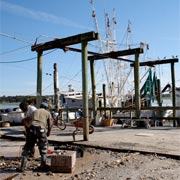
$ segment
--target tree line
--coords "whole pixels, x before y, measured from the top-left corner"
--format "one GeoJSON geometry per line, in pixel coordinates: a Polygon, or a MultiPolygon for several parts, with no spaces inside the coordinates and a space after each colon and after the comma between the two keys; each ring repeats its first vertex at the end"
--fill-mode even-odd
{"type": "MultiPolygon", "coordinates": [[[[36,104],[36,96],[1,96],[0,99],[0,103],[17,103],[26,101],[27,103],[27,101],[32,103],[35,104],[36,104]]],[[[49,96],[42,96],[42,99],[51,98],[53,97],[51,96],[47,95],[49,96]]]]}

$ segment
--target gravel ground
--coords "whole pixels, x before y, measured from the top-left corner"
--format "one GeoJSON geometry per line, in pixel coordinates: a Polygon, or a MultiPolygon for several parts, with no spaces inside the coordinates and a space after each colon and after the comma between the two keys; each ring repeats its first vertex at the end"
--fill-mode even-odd
{"type": "Polygon", "coordinates": [[[143,155],[139,153],[121,153],[104,150],[100,150],[91,148],[84,149],[84,153],[83,157],[76,158],[76,163],[75,170],[71,173],[60,173],[44,172],[46,173],[38,172],[34,172],[33,170],[39,163],[39,159],[31,159],[28,164],[28,169],[23,173],[17,173],[15,168],[19,167],[20,161],[19,159],[7,159],[3,157],[0,158],[0,179],[3,180],[9,177],[14,180],[28,180],[32,179],[55,180],[101,180],[159,180],[180,180],[180,160],[177,160],[159,156],[155,155],[143,155]],[[11,176],[17,176],[13,178],[11,176]]]}

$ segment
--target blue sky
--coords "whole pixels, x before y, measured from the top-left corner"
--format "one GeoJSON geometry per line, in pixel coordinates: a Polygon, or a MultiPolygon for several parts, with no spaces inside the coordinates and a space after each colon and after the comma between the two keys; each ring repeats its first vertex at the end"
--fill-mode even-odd
{"type": "MultiPolygon", "coordinates": [[[[97,32],[94,20],[92,16],[92,6],[89,0],[30,0],[0,0],[0,92],[0,96],[29,95],[36,95],[37,63],[37,53],[30,50],[37,37],[37,43],[50,41],[56,38],[62,38],[91,31],[97,32]]],[[[111,24],[111,32],[114,36],[116,40],[116,50],[125,50],[127,41],[131,48],[135,48],[140,47],[140,42],[150,45],[148,50],[145,45],[144,54],[140,56],[140,62],[167,58],[168,59],[176,56],[180,57],[180,0],[167,1],[161,0],[153,0],[149,1],[145,0],[94,0],[94,6],[96,13],[96,18],[98,23],[99,31],[102,42],[105,42],[106,38],[107,27],[105,23],[105,13],[107,13],[111,24]],[[127,34],[128,21],[130,24],[131,33],[127,34]],[[115,16],[117,24],[113,26],[112,19],[115,16]]],[[[57,62],[59,75],[59,85],[61,91],[68,90],[69,83],[77,90],[81,90],[81,54],[73,52],[63,52],[62,50],[46,51],[43,57],[43,95],[53,94],[53,75],[53,64],[57,62]]],[[[153,69],[161,80],[162,89],[167,83],[171,83],[170,65],[165,65],[157,66],[153,69]]],[[[102,68],[104,63],[96,62],[96,72],[97,88],[100,93],[102,85],[106,79],[106,73],[102,68]]],[[[96,52],[100,52],[99,45],[100,41],[93,41],[88,43],[88,50],[96,52]]],[[[180,68],[180,62],[175,64],[176,86],[180,87],[180,78],[179,74],[180,68]]],[[[133,80],[131,75],[128,82],[131,85],[129,91],[133,90],[133,80]]],[[[141,79],[148,68],[146,67],[141,67],[141,79]]],[[[90,75],[89,73],[89,91],[91,90],[90,75]]],[[[81,48],[81,44],[72,47],[81,48]]],[[[134,60],[134,56],[129,57],[124,57],[134,60]]]]}

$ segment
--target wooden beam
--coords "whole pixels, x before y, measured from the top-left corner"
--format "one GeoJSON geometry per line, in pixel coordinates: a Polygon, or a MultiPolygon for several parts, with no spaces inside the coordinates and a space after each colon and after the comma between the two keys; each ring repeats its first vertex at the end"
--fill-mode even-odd
{"type": "MultiPolygon", "coordinates": [[[[170,59],[156,60],[152,61],[140,62],[140,64],[138,65],[143,66],[152,66],[161,64],[174,63],[178,62],[178,58],[173,58],[175,59],[170,59]]],[[[134,63],[133,63],[129,66],[133,67],[134,65],[134,63]]]]}
{"type": "MultiPolygon", "coordinates": [[[[64,51],[71,51],[78,52],[82,52],[82,50],[81,49],[69,47],[66,46],[62,48],[64,51]]],[[[114,58],[113,56],[113,59],[121,60],[122,61],[134,63],[134,61],[129,59],[121,58],[118,57],[114,58]]],[[[91,51],[88,51],[88,54],[102,56],[102,54],[91,51]]]]}
{"type": "Polygon", "coordinates": [[[132,49],[120,51],[113,52],[113,51],[108,53],[100,54],[92,56],[90,56],[89,55],[88,60],[97,60],[109,58],[115,58],[115,59],[119,57],[120,56],[125,56],[137,54],[143,53],[143,49],[141,48],[134,48],[136,49],[132,49]]]}
{"type": "Polygon", "coordinates": [[[99,34],[92,31],[93,32],[89,32],[82,34],[72,36],[60,39],[56,39],[52,41],[47,42],[39,44],[33,45],[31,48],[32,51],[43,51],[50,50],[56,48],[63,48],[63,47],[71,45],[80,43],[84,41],[88,41],[97,40],[99,38],[99,34]]]}

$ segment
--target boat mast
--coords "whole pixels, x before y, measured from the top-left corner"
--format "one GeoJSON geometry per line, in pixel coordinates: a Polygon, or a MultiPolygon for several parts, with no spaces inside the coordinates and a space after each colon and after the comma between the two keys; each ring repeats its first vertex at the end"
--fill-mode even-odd
{"type": "MultiPolygon", "coordinates": [[[[124,101],[125,93],[126,92],[127,94],[127,89],[128,85],[126,84],[129,76],[131,73],[131,69],[127,68],[130,66],[126,63],[128,62],[118,61],[113,59],[109,59],[108,61],[103,60],[104,69],[106,77],[106,81],[108,90],[109,99],[111,103],[110,102],[110,106],[115,107],[117,103],[117,99],[119,101],[124,101]]],[[[116,49],[116,27],[117,23],[115,15],[115,9],[113,9],[113,17],[114,18],[110,19],[107,12],[106,11],[104,12],[105,20],[106,37],[105,41],[106,43],[104,48],[101,37],[99,39],[99,43],[100,51],[102,54],[105,50],[107,52],[115,51],[116,49]]],[[[96,30],[100,35],[99,31],[99,28],[94,5],[94,1],[90,0],[91,5],[92,9],[92,16],[94,20],[96,30]]],[[[129,19],[128,23],[126,39],[126,48],[129,49],[130,47],[129,43],[131,30],[130,27],[131,23],[129,19]]],[[[117,105],[120,106],[120,105],[121,104],[117,105]]]]}
{"type": "MultiPolygon", "coordinates": [[[[118,72],[117,62],[119,61],[110,58],[107,62],[106,60],[106,66],[108,71],[106,75],[108,77],[109,81],[107,82],[108,84],[108,93],[110,97],[109,97],[111,102],[111,106],[114,107],[114,99],[113,101],[115,94],[116,96],[115,90],[118,80],[117,82],[118,75],[117,70],[118,72]]],[[[113,8],[113,15],[112,22],[111,22],[107,12],[105,12],[106,37],[106,46],[107,52],[115,51],[116,49],[116,24],[117,24],[115,16],[115,11],[113,8]]]]}
{"type": "MultiPolygon", "coordinates": [[[[107,84],[109,100],[111,101],[111,106],[113,106],[114,96],[117,96],[118,92],[119,91],[115,92],[115,88],[119,89],[121,88],[116,88],[120,86],[119,83],[120,75],[119,77],[120,72],[119,74],[120,69],[119,68],[120,62],[116,60],[112,59],[109,59],[108,62],[106,58],[106,60],[103,60],[104,69],[106,78],[106,84],[107,84]]],[[[105,42],[105,46],[103,46],[103,41],[100,36],[99,41],[100,52],[103,53],[104,53],[104,51],[108,52],[117,50],[116,49],[116,25],[117,23],[115,15],[115,9],[113,9],[113,17],[114,18],[110,19],[107,12],[106,11],[104,12],[105,20],[106,37],[105,42]]],[[[92,9],[92,16],[94,20],[96,31],[100,34],[99,32],[99,28],[94,5],[94,1],[92,0],[90,0],[91,5],[92,9]]]]}
{"type": "MultiPolygon", "coordinates": [[[[102,42],[101,35],[99,29],[98,20],[97,22],[96,12],[94,4],[94,0],[90,0],[92,11],[92,16],[94,20],[96,30],[99,35],[99,41],[98,39],[100,49],[99,50],[100,53],[104,53],[104,50],[102,42]]],[[[106,77],[106,81],[109,82],[109,79],[107,75],[107,68],[105,62],[105,60],[102,60],[104,69],[105,71],[106,77]]]]}
{"type": "MultiPolygon", "coordinates": [[[[132,71],[132,67],[129,68],[129,64],[126,62],[122,62],[121,60],[121,64],[120,68],[121,66],[120,77],[120,84],[119,93],[123,102],[125,99],[126,101],[125,96],[128,92],[128,85],[129,87],[128,79],[132,71]]],[[[128,20],[128,24],[126,32],[126,49],[130,49],[131,47],[130,43],[131,33],[131,22],[132,21],[128,20]]]]}
{"type": "Polygon", "coordinates": [[[99,41],[100,52],[103,53],[104,51],[103,52],[103,47],[101,37],[99,32],[99,28],[98,23],[96,16],[96,12],[94,4],[94,1],[92,0],[90,0],[92,11],[92,16],[94,20],[96,31],[97,31],[99,35],[99,39],[98,43],[99,41]]]}

